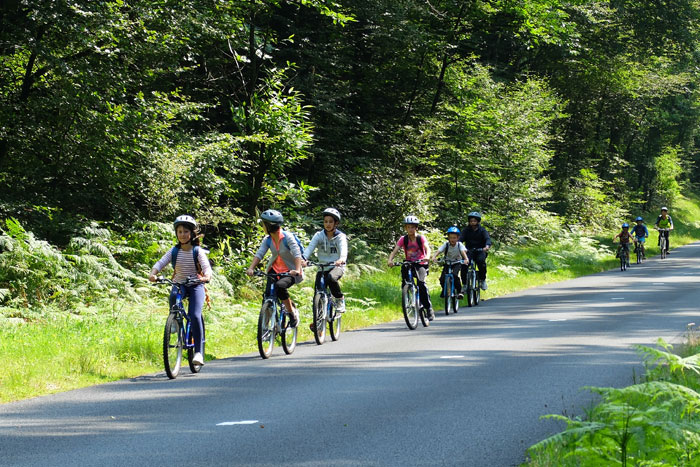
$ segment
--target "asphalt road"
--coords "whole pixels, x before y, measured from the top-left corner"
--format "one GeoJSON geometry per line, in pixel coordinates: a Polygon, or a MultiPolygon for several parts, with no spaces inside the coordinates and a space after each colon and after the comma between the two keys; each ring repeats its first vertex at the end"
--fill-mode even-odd
{"type": "Polygon", "coordinates": [[[680,344],[688,322],[700,322],[700,243],[674,250],[665,261],[655,258],[625,272],[611,271],[500,297],[447,317],[440,313],[429,329],[408,330],[402,320],[340,335],[340,341],[317,346],[310,342],[300,344],[292,356],[285,356],[279,346],[267,362],[255,354],[207,363],[200,374],[190,375],[187,368],[172,382],[161,373],[0,406],[0,464],[28,466],[67,465],[127,466],[156,465],[295,465],[299,466],[410,465],[510,466],[525,461],[525,448],[559,430],[562,425],[538,418],[549,413],[582,414],[593,398],[582,386],[625,386],[640,374],[640,360],[633,348],[634,344],[652,345],[659,337],[680,344]]]}

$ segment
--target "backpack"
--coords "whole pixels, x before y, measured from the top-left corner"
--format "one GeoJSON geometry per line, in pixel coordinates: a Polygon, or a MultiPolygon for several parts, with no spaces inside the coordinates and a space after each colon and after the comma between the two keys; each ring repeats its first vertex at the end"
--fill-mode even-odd
{"type": "MultiPolygon", "coordinates": [[[[288,242],[288,235],[286,234],[291,234],[299,247],[302,258],[304,253],[305,249],[301,241],[295,233],[287,231],[283,231],[285,235],[282,240],[282,242],[287,249],[290,250],[288,242]]],[[[268,235],[266,240],[268,249],[272,246],[272,241],[269,235],[268,235]]]]}
{"type": "MultiPolygon", "coordinates": [[[[416,234],[416,240],[421,248],[424,254],[425,254],[425,242],[422,235],[416,234]]],[[[409,241],[407,233],[403,238],[404,240],[404,250],[405,252],[409,241]]]]}
{"type": "MultiPolygon", "coordinates": [[[[192,249],[193,258],[198,274],[202,274],[201,266],[198,260],[199,246],[194,245],[192,249]]],[[[178,251],[180,248],[179,244],[172,248],[171,253],[171,265],[174,272],[175,268],[177,259],[178,251]]]]}

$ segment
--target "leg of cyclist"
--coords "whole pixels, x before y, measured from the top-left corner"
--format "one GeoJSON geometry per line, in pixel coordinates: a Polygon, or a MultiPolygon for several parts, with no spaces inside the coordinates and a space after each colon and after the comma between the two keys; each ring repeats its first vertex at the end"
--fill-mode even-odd
{"type": "Polygon", "coordinates": [[[432,306],[428,289],[426,285],[425,281],[428,271],[427,266],[417,265],[415,268],[415,272],[418,284],[419,291],[420,293],[421,303],[427,312],[429,318],[431,321],[434,317],[434,313],[432,309],[432,306]]]}
{"type": "Polygon", "coordinates": [[[344,273],[344,266],[335,266],[331,271],[326,274],[326,280],[332,296],[334,297],[334,305],[337,312],[341,313],[345,312],[345,299],[340,286],[339,281],[344,273]]]}
{"type": "Polygon", "coordinates": [[[486,261],[487,253],[483,251],[478,251],[474,256],[474,260],[476,263],[478,270],[477,276],[479,281],[480,281],[480,285],[483,290],[487,290],[486,278],[487,274],[487,270],[486,261]]]}
{"type": "Polygon", "coordinates": [[[445,275],[447,271],[448,267],[447,265],[444,265],[442,269],[440,277],[439,276],[439,281],[441,289],[440,297],[443,298],[445,297],[444,287],[445,279],[445,275]]]}
{"type": "Polygon", "coordinates": [[[665,231],[664,233],[666,240],[666,251],[668,255],[668,253],[670,249],[670,231],[665,231]]]}
{"type": "Polygon", "coordinates": [[[204,364],[204,359],[202,353],[202,344],[204,336],[202,334],[203,323],[202,316],[202,310],[205,298],[204,284],[186,288],[185,296],[189,298],[188,309],[188,316],[190,321],[192,337],[194,341],[194,350],[195,354],[193,360],[194,363],[200,365],[204,364]]]}
{"type": "Polygon", "coordinates": [[[461,293],[462,282],[460,279],[460,274],[462,271],[462,265],[458,264],[453,266],[452,267],[452,271],[454,283],[454,289],[458,295],[458,299],[462,299],[463,297],[461,293]]]}
{"type": "Polygon", "coordinates": [[[275,286],[278,298],[281,300],[290,314],[290,327],[296,327],[298,323],[299,317],[298,313],[291,300],[287,289],[295,283],[295,279],[292,277],[286,276],[288,277],[283,277],[275,282],[275,286]]]}
{"type": "Polygon", "coordinates": [[[460,274],[462,286],[460,293],[462,297],[459,299],[463,298],[463,294],[466,293],[467,285],[467,283],[468,265],[464,264],[461,267],[460,274]]]}

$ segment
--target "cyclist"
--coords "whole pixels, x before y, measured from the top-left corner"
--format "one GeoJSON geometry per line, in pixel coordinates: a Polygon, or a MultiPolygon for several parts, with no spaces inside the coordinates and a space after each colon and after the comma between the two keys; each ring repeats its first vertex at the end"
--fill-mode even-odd
{"type": "Polygon", "coordinates": [[[487,284],[486,280],[487,272],[486,259],[492,244],[488,231],[480,224],[482,218],[480,212],[473,211],[468,214],[468,226],[460,233],[459,241],[463,243],[467,249],[470,261],[474,261],[478,269],[478,277],[481,289],[487,290],[487,284]],[[480,248],[484,250],[477,252],[471,251],[480,248]]]}
{"type": "MultiPolygon", "coordinates": [[[[278,211],[270,209],[263,212],[260,217],[264,230],[267,235],[262,242],[246,272],[250,276],[254,275],[255,268],[263,259],[268,250],[272,253],[266,268],[268,274],[271,270],[278,274],[289,273],[289,275],[278,279],[274,284],[277,295],[291,315],[290,322],[290,327],[297,327],[299,315],[290,298],[288,288],[303,280],[302,259],[302,253],[300,247],[292,233],[281,229],[284,220],[282,214],[278,211]]],[[[269,291],[273,280],[268,278],[266,288],[266,295],[269,291]]]]}
{"type": "Polygon", "coordinates": [[[444,289],[445,275],[447,274],[448,268],[452,268],[452,273],[454,277],[454,286],[458,293],[458,299],[462,300],[463,296],[461,289],[460,275],[461,273],[462,282],[466,282],[466,275],[467,265],[469,261],[466,248],[463,244],[459,242],[460,231],[457,226],[450,226],[446,232],[448,240],[444,244],[440,246],[431,259],[431,261],[435,261],[437,257],[440,253],[444,253],[444,259],[448,261],[455,261],[464,260],[464,264],[455,264],[451,266],[444,265],[439,281],[441,286],[441,297],[444,298],[444,289]]]}
{"type": "MultiPolygon", "coordinates": [[[[397,254],[399,249],[404,249],[406,261],[421,261],[430,257],[431,250],[427,238],[418,234],[417,233],[419,221],[416,216],[409,215],[404,218],[404,228],[407,234],[402,236],[397,242],[388,259],[388,263],[389,267],[394,267],[393,258],[397,254]]],[[[428,273],[428,264],[417,264],[413,266],[417,280],[422,307],[427,310],[428,318],[431,322],[434,318],[434,314],[428,289],[425,282],[426,277],[428,273]]],[[[408,281],[408,275],[407,264],[402,267],[402,277],[404,281],[408,281]]]]}
{"type": "MultiPolygon", "coordinates": [[[[149,280],[154,283],[158,273],[169,264],[174,264],[174,274],[172,280],[179,283],[184,283],[190,277],[197,277],[204,282],[209,282],[213,273],[204,248],[200,248],[200,240],[203,235],[199,234],[199,227],[194,218],[188,215],[181,215],[176,218],[173,224],[178,243],[174,248],[168,250],[163,256],[153,267],[149,275],[149,280]],[[196,261],[193,250],[197,246],[196,261]]],[[[203,335],[201,331],[203,327],[202,312],[203,305],[206,298],[206,293],[203,283],[193,286],[184,287],[184,297],[189,297],[188,310],[188,317],[191,323],[192,336],[195,343],[193,363],[199,365],[204,365],[204,359],[201,352],[203,335]]],[[[169,301],[171,309],[175,302],[178,288],[174,286],[170,294],[169,301]]]]}
{"type": "Polygon", "coordinates": [[[656,220],[655,227],[658,229],[667,229],[669,230],[659,232],[659,236],[657,245],[660,245],[660,239],[663,234],[666,240],[666,254],[669,254],[670,244],[669,236],[670,230],[674,230],[673,222],[670,215],[668,215],[668,207],[661,207],[661,213],[656,220]]]}
{"type": "Polygon", "coordinates": [[[642,258],[646,260],[645,254],[645,250],[644,246],[645,240],[649,235],[648,228],[644,225],[642,216],[638,216],[635,220],[636,224],[637,225],[633,226],[631,231],[635,245],[635,253],[637,250],[637,248],[641,248],[642,258]]]}
{"type": "MultiPolygon", "coordinates": [[[[338,281],[343,275],[348,252],[347,236],[337,228],[341,219],[341,214],[337,209],[329,207],[323,211],[323,230],[319,231],[312,237],[311,241],[304,251],[303,256],[308,260],[316,249],[319,262],[324,263],[334,263],[334,268],[325,271],[325,281],[329,288],[334,299],[334,307],[338,313],[343,313],[345,309],[345,300],[338,281]]],[[[315,286],[320,288],[321,270],[316,277],[315,286]]],[[[311,323],[312,329],[315,323],[311,323]]]]}
{"type": "Polygon", "coordinates": [[[622,225],[622,231],[616,235],[615,235],[613,239],[613,244],[619,237],[620,243],[618,247],[616,254],[616,258],[619,258],[621,249],[624,248],[627,250],[628,265],[629,267],[629,246],[632,236],[629,230],[629,224],[625,222],[622,225]]]}

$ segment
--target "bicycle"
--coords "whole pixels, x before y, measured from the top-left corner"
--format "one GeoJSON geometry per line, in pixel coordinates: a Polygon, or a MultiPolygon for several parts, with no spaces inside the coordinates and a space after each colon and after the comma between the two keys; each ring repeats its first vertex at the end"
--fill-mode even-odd
{"type": "Polygon", "coordinates": [[[474,254],[483,251],[483,248],[468,249],[468,255],[470,259],[467,272],[466,287],[467,303],[469,307],[476,306],[480,303],[480,286],[478,282],[476,264],[474,258],[474,254]]]}
{"type": "Polygon", "coordinates": [[[316,288],[313,300],[313,310],[314,324],[313,328],[314,338],[317,344],[321,345],[325,342],[326,332],[326,323],[328,326],[332,341],[337,341],[340,335],[341,329],[342,314],[336,313],[331,294],[328,290],[328,286],[325,280],[325,271],[332,269],[336,264],[332,262],[326,263],[316,263],[309,261],[306,264],[318,266],[319,270],[317,274],[321,276],[317,282],[320,286],[316,288]]]}
{"type": "Polygon", "coordinates": [[[624,272],[630,266],[629,261],[629,243],[625,244],[621,243],[619,251],[620,266],[620,270],[624,272]]]}
{"type": "Polygon", "coordinates": [[[459,264],[464,264],[464,260],[452,261],[444,259],[438,262],[447,266],[447,270],[444,276],[443,292],[445,304],[445,314],[448,315],[450,311],[457,314],[459,307],[459,299],[458,297],[459,291],[456,291],[453,270],[453,266],[459,264]]]}
{"type": "Polygon", "coordinates": [[[275,281],[281,278],[291,276],[289,273],[266,273],[256,270],[254,274],[261,277],[265,277],[273,279],[270,284],[269,292],[264,295],[258,321],[257,342],[260,355],[264,360],[271,356],[276,337],[280,336],[281,343],[285,354],[289,355],[293,353],[295,349],[297,341],[297,337],[298,325],[293,327],[289,326],[291,313],[287,311],[284,305],[277,296],[275,289],[275,281]]]}
{"type": "MultiPolygon", "coordinates": [[[[192,373],[199,373],[202,365],[193,363],[195,343],[191,331],[191,323],[183,305],[184,287],[194,286],[205,283],[198,278],[188,278],[184,283],[177,283],[160,275],[156,279],[155,284],[168,284],[177,288],[175,303],[170,310],[165,326],[163,340],[163,360],[166,373],[169,379],[174,379],[178,376],[181,366],[183,348],[187,349],[187,355],[189,367],[192,373]]],[[[204,356],[205,334],[204,322],[202,318],[202,345],[201,352],[204,356]]]]}
{"type": "Polygon", "coordinates": [[[666,234],[671,230],[667,228],[658,228],[656,229],[659,233],[659,243],[661,255],[661,259],[665,259],[667,255],[667,239],[666,234]]]}
{"type": "Polygon", "coordinates": [[[402,284],[402,310],[405,321],[409,329],[414,330],[416,329],[419,316],[424,327],[429,327],[428,311],[421,305],[420,298],[420,294],[414,269],[415,265],[426,265],[426,260],[416,261],[406,261],[400,262],[395,262],[394,266],[407,266],[407,279],[402,284]]]}
{"type": "Polygon", "coordinates": [[[643,242],[644,237],[637,237],[636,239],[635,246],[636,260],[636,264],[641,264],[644,259],[644,253],[645,255],[644,246],[644,240],[643,242]]]}

